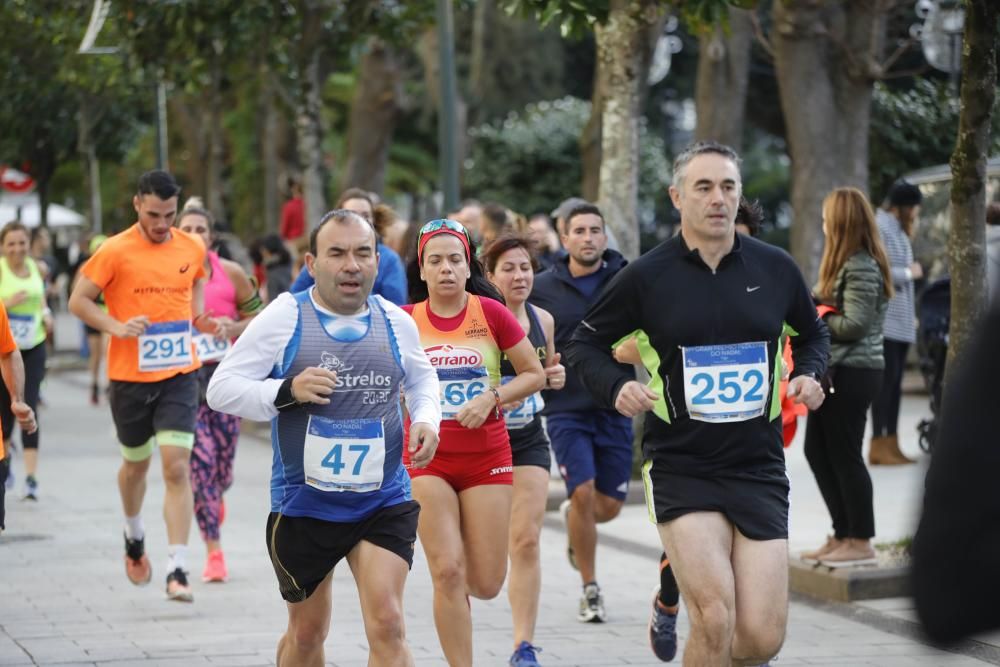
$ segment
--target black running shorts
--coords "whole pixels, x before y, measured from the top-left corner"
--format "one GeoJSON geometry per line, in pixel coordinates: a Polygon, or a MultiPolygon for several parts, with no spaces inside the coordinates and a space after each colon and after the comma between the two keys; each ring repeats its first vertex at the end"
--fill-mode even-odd
{"type": "Polygon", "coordinates": [[[291,603],[302,602],[310,596],[341,559],[363,540],[396,554],[412,567],[413,554],[420,506],[413,500],[382,508],[361,521],[352,523],[327,521],[309,517],[291,517],[272,512],[268,517],[266,531],[267,548],[277,577],[282,598],[291,603]]]}
{"type": "Polygon", "coordinates": [[[722,513],[745,537],[754,540],[788,539],[789,483],[786,476],[772,479],[754,479],[723,477],[707,478],[681,475],[664,471],[655,458],[646,461],[643,467],[643,477],[647,506],[657,523],[665,523],[689,513],[705,511],[722,513]]]}
{"type": "Polygon", "coordinates": [[[109,403],[119,442],[126,448],[141,447],[157,433],[167,431],[194,433],[198,407],[198,384],[196,371],[177,375],[158,382],[144,383],[112,380],[109,389],[109,403]]]}
{"type": "Polygon", "coordinates": [[[535,430],[530,425],[522,429],[509,430],[512,454],[512,463],[513,467],[522,466],[535,466],[550,470],[551,466],[551,455],[549,442],[544,430],[540,426],[535,430]]]}

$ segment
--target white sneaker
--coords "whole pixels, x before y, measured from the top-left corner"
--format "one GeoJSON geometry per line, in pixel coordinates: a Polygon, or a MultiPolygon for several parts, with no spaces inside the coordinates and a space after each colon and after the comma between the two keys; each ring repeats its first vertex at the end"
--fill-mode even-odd
{"type": "Polygon", "coordinates": [[[603,598],[597,583],[587,584],[584,588],[584,593],[580,600],[578,618],[579,622],[600,623],[604,622],[606,618],[606,614],[603,602],[603,598]]]}
{"type": "Polygon", "coordinates": [[[563,520],[566,534],[566,552],[569,563],[574,570],[579,569],[575,559],[575,553],[571,543],[568,516],[571,506],[571,501],[568,497],[559,505],[559,512],[563,520]]]}

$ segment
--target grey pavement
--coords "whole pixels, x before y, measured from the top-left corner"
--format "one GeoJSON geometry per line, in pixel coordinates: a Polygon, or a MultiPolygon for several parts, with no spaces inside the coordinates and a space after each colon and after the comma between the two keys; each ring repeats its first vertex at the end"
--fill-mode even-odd
{"type": "MultiPolygon", "coordinates": [[[[43,389],[40,502],[18,501],[23,475],[19,459],[13,463],[19,487],[8,495],[8,530],[0,539],[0,665],[273,665],[275,644],[287,618],[263,544],[271,457],[268,442],[251,432],[241,439],[236,464],[236,483],[227,496],[227,516],[222,534],[231,576],[228,584],[200,584],[199,578],[205,551],[193,530],[191,562],[196,601],[189,605],[164,600],[165,532],[161,518],[163,486],[156,468],[151,472],[144,516],[155,578],[149,587],[133,587],[124,577],[122,558],[122,520],[115,480],[119,457],[106,404],[94,409],[87,402],[85,373],[70,371],[51,375],[43,389]]],[[[610,621],[602,625],[583,625],[574,620],[581,582],[565,561],[565,534],[557,514],[547,516],[542,536],[543,589],[536,641],[544,665],[657,665],[646,640],[652,589],[657,579],[657,536],[642,506],[627,506],[620,518],[600,528],[603,541],[597,558],[610,621]]],[[[906,599],[864,608],[817,604],[795,598],[791,604],[788,638],[776,665],[984,665],[970,655],[933,648],[913,632],[906,599]]],[[[328,664],[346,667],[366,665],[367,648],[350,570],[339,567],[334,579],[334,613],[327,648],[328,664]]],[[[910,533],[922,475],[918,465],[906,468],[874,470],[880,539],[895,539],[910,533]]],[[[419,547],[404,599],[408,636],[418,665],[444,665],[432,618],[432,589],[425,559],[419,547]]],[[[811,546],[826,535],[828,520],[797,442],[788,453],[792,483],[792,548],[811,546]]],[[[511,651],[509,606],[504,592],[495,601],[473,601],[476,665],[504,665],[511,651]]],[[[919,399],[907,398],[906,420],[919,419],[919,399]]],[[[682,643],[689,630],[683,610],[678,624],[682,643]]]]}

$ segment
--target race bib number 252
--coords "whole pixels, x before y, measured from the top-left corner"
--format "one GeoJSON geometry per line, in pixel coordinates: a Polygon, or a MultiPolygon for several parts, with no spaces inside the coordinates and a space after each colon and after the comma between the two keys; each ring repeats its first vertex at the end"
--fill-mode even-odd
{"type": "Polygon", "coordinates": [[[767,344],[763,342],[751,342],[725,345],[690,347],[683,348],[683,368],[685,400],[690,417],[695,420],[716,423],[745,421],[763,415],[770,387],[767,344]]]}

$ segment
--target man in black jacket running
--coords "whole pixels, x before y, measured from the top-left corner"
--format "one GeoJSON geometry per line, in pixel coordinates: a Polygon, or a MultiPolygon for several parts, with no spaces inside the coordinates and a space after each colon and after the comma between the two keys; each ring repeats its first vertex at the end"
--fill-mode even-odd
{"type": "Polygon", "coordinates": [[[817,315],[807,287],[795,263],[784,251],[735,233],[734,222],[741,193],[739,158],[731,148],[705,141],[691,146],[676,159],[670,197],[681,214],[681,233],[629,265],[612,280],[576,330],[567,352],[569,363],[598,400],[612,403],[625,417],[652,410],[645,423],[643,477],[647,499],[690,615],[691,629],[685,652],[685,665],[760,664],[776,654],[783,641],[787,617],[787,564],[788,484],[783,455],[778,387],[783,336],[791,334],[795,367],[787,394],[815,410],[824,400],[820,382],[828,357],[829,333],[817,315]],[[641,352],[646,367],[656,370],[648,387],[623,372],[611,357],[610,346],[639,329],[649,337],[641,352]]]}

